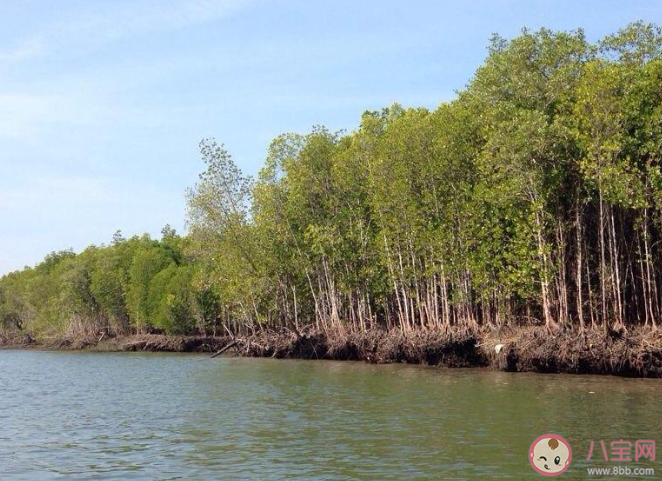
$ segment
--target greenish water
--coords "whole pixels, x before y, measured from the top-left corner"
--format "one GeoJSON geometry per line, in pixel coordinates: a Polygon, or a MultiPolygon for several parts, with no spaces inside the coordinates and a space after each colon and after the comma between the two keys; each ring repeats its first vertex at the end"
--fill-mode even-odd
{"type": "MultiPolygon", "coordinates": [[[[198,355],[118,354],[20,351],[0,351],[0,480],[111,479],[132,480],[289,479],[336,480],[355,479],[542,479],[528,465],[527,450],[537,436],[550,432],[566,437],[573,449],[573,464],[560,479],[584,478],[587,466],[612,466],[616,463],[586,461],[591,439],[597,443],[594,459],[601,457],[599,441],[650,439],[662,440],[662,381],[580,376],[512,374],[480,370],[449,370],[396,365],[373,366],[361,363],[222,358],[212,360],[198,355]]],[[[657,462],[638,462],[629,466],[655,466],[658,476],[657,462]]]]}

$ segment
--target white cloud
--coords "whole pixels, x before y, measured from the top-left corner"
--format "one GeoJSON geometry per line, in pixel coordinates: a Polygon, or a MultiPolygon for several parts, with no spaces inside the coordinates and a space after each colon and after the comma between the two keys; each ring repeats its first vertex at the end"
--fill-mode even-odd
{"type": "Polygon", "coordinates": [[[220,19],[248,5],[253,0],[143,0],[126,2],[110,2],[101,7],[95,2],[88,2],[87,10],[53,21],[50,26],[34,33],[30,37],[19,39],[15,47],[0,52],[0,61],[15,62],[28,59],[63,50],[85,50],[124,38],[169,31],[220,19]]]}
{"type": "Polygon", "coordinates": [[[70,175],[72,176],[44,176],[36,178],[29,184],[24,184],[17,188],[3,188],[0,192],[0,209],[6,213],[32,209],[36,211],[40,208],[58,206],[71,206],[94,202],[111,202],[120,195],[126,195],[127,192],[120,192],[104,180],[90,177],[70,175]]]}
{"type": "Polygon", "coordinates": [[[4,51],[0,51],[0,62],[5,62],[9,63],[19,61],[21,60],[38,56],[43,50],[43,43],[37,38],[32,38],[20,42],[16,47],[4,51]]]}
{"type": "Polygon", "coordinates": [[[0,94],[0,138],[6,138],[18,140],[28,138],[38,133],[38,125],[57,120],[67,116],[66,100],[55,95],[41,95],[18,93],[0,94]]]}
{"type": "MultiPolygon", "coordinates": [[[[64,9],[45,26],[37,27],[25,38],[15,38],[14,47],[0,51],[0,69],[11,75],[13,67],[25,61],[55,57],[89,51],[112,42],[134,37],[161,33],[213,21],[226,16],[249,4],[253,0],[155,0],[123,1],[87,2],[84,7],[72,12],[64,9]]],[[[139,119],[142,124],[153,124],[156,120],[148,115],[138,105],[128,105],[120,99],[116,89],[122,87],[125,73],[119,65],[122,74],[110,71],[105,75],[74,74],[70,71],[38,76],[8,75],[4,79],[0,78],[0,140],[33,141],[61,128],[75,126],[113,125],[119,119],[139,119]]],[[[132,65],[133,75],[140,75],[139,66],[132,65]]],[[[59,65],[67,65],[68,59],[59,59],[59,65]]],[[[146,67],[144,75],[152,74],[146,67]]],[[[130,85],[135,86],[137,78],[130,85]]]]}
{"type": "Polygon", "coordinates": [[[110,108],[96,96],[81,89],[70,88],[68,92],[44,93],[0,93],[0,139],[19,140],[29,140],[33,141],[46,133],[48,129],[55,127],[78,125],[88,125],[103,117],[104,113],[108,113],[110,108]]]}

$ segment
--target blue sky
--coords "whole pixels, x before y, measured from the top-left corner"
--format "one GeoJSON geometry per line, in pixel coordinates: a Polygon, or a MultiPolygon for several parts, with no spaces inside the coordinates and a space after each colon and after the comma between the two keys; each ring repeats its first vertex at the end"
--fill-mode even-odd
{"type": "Polygon", "coordinates": [[[200,138],[212,136],[224,143],[246,173],[255,174],[262,164],[270,140],[281,132],[305,132],[319,123],[334,129],[354,129],[363,111],[396,103],[433,108],[462,88],[485,57],[488,39],[494,31],[511,38],[522,28],[585,29],[590,39],[597,39],[637,19],[662,23],[662,3],[655,0],[480,0],[427,1],[197,0],[0,0],[0,274],[38,262],[47,252],[71,247],[78,251],[88,245],[108,242],[117,228],[127,236],[147,232],[157,236],[166,222],[183,232],[185,216],[184,189],[194,184],[202,167],[197,148],[200,138]]]}

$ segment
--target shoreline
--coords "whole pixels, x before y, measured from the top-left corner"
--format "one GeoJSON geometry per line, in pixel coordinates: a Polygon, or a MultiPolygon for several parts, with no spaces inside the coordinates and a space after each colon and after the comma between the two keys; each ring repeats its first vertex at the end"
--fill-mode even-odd
{"type": "Polygon", "coordinates": [[[602,330],[568,331],[549,332],[540,328],[503,328],[499,330],[450,328],[444,330],[403,332],[399,331],[370,330],[363,332],[307,332],[300,335],[288,330],[264,331],[243,337],[217,336],[182,336],[154,334],[139,334],[114,337],[63,339],[37,341],[28,336],[8,338],[0,336],[0,349],[84,350],[99,352],[190,352],[255,357],[365,361],[369,363],[404,363],[443,367],[478,367],[510,372],[526,372],[611,375],[634,377],[662,378],[662,330],[640,329],[606,334],[602,330]]]}

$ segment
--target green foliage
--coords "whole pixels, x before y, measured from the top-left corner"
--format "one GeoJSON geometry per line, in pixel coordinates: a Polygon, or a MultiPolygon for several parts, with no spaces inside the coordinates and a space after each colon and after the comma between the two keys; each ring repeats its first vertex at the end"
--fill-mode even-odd
{"type": "MultiPolygon", "coordinates": [[[[458,98],[433,112],[396,105],[378,112],[365,112],[359,130],[348,135],[316,127],[309,135],[285,134],[272,143],[265,167],[254,186],[245,181],[225,151],[211,144],[219,168],[207,170],[199,187],[189,197],[192,231],[198,260],[226,306],[238,306],[228,317],[290,325],[303,318],[322,327],[361,327],[375,322],[407,328],[464,322],[498,323],[519,318],[582,324],[589,313],[592,323],[610,317],[619,322],[626,313],[653,323],[650,295],[654,284],[662,282],[658,266],[652,264],[658,255],[646,209],[656,208],[662,198],[662,174],[658,165],[661,148],[660,29],[637,22],[596,44],[590,44],[582,32],[525,31],[512,41],[494,36],[486,62],[458,98]],[[252,267],[237,261],[250,247],[252,267]],[[596,237],[596,225],[609,233],[596,237]],[[651,270],[643,280],[642,262],[651,270]],[[253,201],[250,216],[243,200],[253,201]],[[234,197],[241,200],[226,208],[234,197]]],[[[202,150],[209,166],[209,148],[202,150]]]]}
{"type": "Polygon", "coordinates": [[[191,266],[176,266],[172,264],[161,271],[150,281],[148,302],[150,319],[154,327],[170,334],[184,334],[194,331],[196,316],[195,310],[196,302],[195,294],[192,283],[193,270],[191,266]]]}
{"type": "Polygon", "coordinates": [[[187,195],[189,235],[182,237],[167,225],[159,242],[146,236],[125,239],[118,230],[109,246],[92,247],[77,255],[69,251],[50,254],[40,265],[0,279],[0,326],[45,335],[99,332],[162,331],[168,333],[221,332],[262,324],[296,329],[310,322],[323,329],[363,329],[376,326],[404,329],[514,322],[577,325],[637,322],[654,324],[662,313],[662,165],[662,34],[659,27],[637,22],[593,45],[581,32],[526,31],[511,41],[494,36],[485,62],[457,98],[433,111],[397,106],[363,114],[359,129],[348,134],[316,127],[308,134],[283,134],[271,143],[265,165],[256,180],[244,176],[224,147],[209,139],[199,144],[205,170],[187,195]]]}
{"type": "Polygon", "coordinates": [[[208,290],[194,283],[195,266],[190,263],[184,252],[188,242],[166,225],[161,242],[145,236],[126,239],[116,233],[110,246],[90,247],[77,256],[69,250],[50,254],[35,268],[12,273],[0,278],[0,330],[26,332],[39,337],[83,336],[98,335],[103,332],[114,334],[156,330],[171,333],[190,333],[207,328],[205,319],[213,319],[214,304],[208,290]]]}

